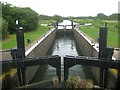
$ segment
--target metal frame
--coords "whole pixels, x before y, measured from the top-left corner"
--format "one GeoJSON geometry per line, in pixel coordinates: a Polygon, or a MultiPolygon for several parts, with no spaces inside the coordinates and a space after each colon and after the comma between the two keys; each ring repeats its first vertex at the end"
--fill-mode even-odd
{"type": "MultiPolygon", "coordinates": [[[[120,61],[118,60],[112,60],[112,59],[108,61],[104,60],[106,59],[101,59],[103,60],[94,57],[90,57],[80,56],[75,57],[73,56],[67,56],[65,57],[64,58],[64,80],[66,81],[68,79],[69,75],[69,68],[70,68],[75,65],[79,64],[82,65],[93,66],[103,68],[103,70],[105,70],[109,68],[120,69],[120,61]]],[[[105,80],[107,77],[106,78],[102,78],[105,84],[106,85],[107,85],[107,81],[105,80]]],[[[106,87],[104,85],[102,86],[101,87],[108,88],[106,87]]]]}
{"type": "Polygon", "coordinates": [[[23,60],[18,59],[14,60],[12,60],[0,61],[0,65],[2,65],[2,71],[4,71],[4,72],[9,70],[15,68],[19,69],[20,68],[33,66],[47,64],[51,65],[51,66],[56,68],[56,73],[59,79],[60,82],[61,78],[61,57],[56,55],[54,56],[46,56],[34,58],[26,58],[23,60]]]}

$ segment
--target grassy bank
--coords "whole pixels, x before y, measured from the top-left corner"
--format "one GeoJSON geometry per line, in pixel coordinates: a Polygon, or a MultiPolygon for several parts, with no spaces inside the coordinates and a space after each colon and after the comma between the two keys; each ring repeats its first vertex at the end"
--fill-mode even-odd
{"type": "MultiPolygon", "coordinates": [[[[40,26],[40,22],[37,29],[37,30],[29,32],[25,32],[24,34],[25,40],[25,45],[27,46],[28,45],[27,40],[28,39],[32,40],[30,41],[32,42],[47,32],[48,32],[49,28],[48,26],[40,26]]],[[[2,45],[2,49],[7,49],[16,48],[17,45],[16,40],[16,34],[11,34],[13,35],[8,35],[10,36],[6,39],[1,41],[0,44],[0,48],[2,45]]]]}
{"type": "Polygon", "coordinates": [[[96,42],[97,42],[97,39],[99,35],[99,28],[105,25],[103,24],[106,22],[107,22],[108,30],[108,35],[107,42],[108,46],[114,47],[118,47],[118,25],[117,21],[112,21],[98,20],[74,20],[75,22],[82,23],[92,23],[92,26],[80,26],[80,28],[83,32],[89,36],[96,42]]]}

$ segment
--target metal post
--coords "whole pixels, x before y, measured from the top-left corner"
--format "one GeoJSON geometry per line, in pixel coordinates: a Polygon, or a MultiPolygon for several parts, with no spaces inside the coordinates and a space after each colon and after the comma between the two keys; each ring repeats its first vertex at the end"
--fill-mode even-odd
{"type": "Polygon", "coordinates": [[[58,29],[58,19],[56,22],[56,29],[58,29]]]}
{"type": "MultiPolygon", "coordinates": [[[[99,58],[103,58],[101,57],[103,49],[107,47],[107,28],[105,27],[101,27],[99,33],[99,58]]],[[[100,68],[100,85],[102,88],[104,84],[103,80],[104,81],[103,79],[104,75],[104,68],[100,68]]]]}
{"type": "MultiPolygon", "coordinates": [[[[108,47],[110,48],[104,48],[104,50],[102,52],[101,58],[104,58],[102,59],[108,62],[108,60],[112,60],[112,56],[113,54],[114,48],[108,47]]],[[[103,87],[106,88],[107,88],[108,74],[108,68],[104,68],[103,77],[104,75],[103,80],[103,87]]]]}
{"type": "MultiPolygon", "coordinates": [[[[18,23],[17,26],[16,34],[17,46],[17,50],[18,48],[21,52],[21,56],[19,57],[16,58],[21,58],[23,60],[25,57],[25,50],[24,37],[24,31],[23,30],[18,28],[18,23]]],[[[26,68],[24,67],[25,68],[17,69],[19,74],[20,73],[21,73],[22,85],[25,85],[26,83],[26,68]]]]}
{"type": "Polygon", "coordinates": [[[101,27],[99,31],[99,59],[101,56],[102,50],[107,47],[107,28],[105,27],[101,27]]]}
{"type": "Polygon", "coordinates": [[[54,67],[56,68],[56,73],[58,77],[60,83],[61,79],[61,57],[60,57],[56,55],[57,56],[51,56],[50,59],[50,63],[49,64],[54,67]]]}
{"type": "MultiPolygon", "coordinates": [[[[19,50],[17,49],[11,49],[11,55],[13,60],[16,60],[16,62],[19,61],[15,59],[18,59],[19,55],[21,55],[19,50]]],[[[22,81],[20,68],[17,68],[18,81],[20,85],[21,87],[22,85],[22,81]]]]}
{"type": "Polygon", "coordinates": [[[105,22],[105,27],[107,27],[107,22],[105,22]]]}
{"type": "Polygon", "coordinates": [[[69,74],[69,68],[67,67],[67,63],[66,59],[68,58],[64,57],[64,80],[65,82],[68,78],[69,74]]]}
{"type": "Polygon", "coordinates": [[[73,20],[71,20],[71,25],[73,30],[74,25],[73,27],[73,20]]]}

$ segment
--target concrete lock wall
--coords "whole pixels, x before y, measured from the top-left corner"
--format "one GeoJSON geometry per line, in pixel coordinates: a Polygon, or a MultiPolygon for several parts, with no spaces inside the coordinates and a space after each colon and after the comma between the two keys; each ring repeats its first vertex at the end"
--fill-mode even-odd
{"type": "Polygon", "coordinates": [[[56,36],[62,36],[66,35],[71,36],[72,35],[73,37],[73,30],[71,29],[57,29],[56,36]]]}
{"type": "MultiPolygon", "coordinates": [[[[81,30],[74,29],[74,37],[77,42],[78,45],[81,50],[83,55],[88,56],[98,57],[98,55],[99,51],[97,46],[95,45],[96,46],[91,46],[93,45],[92,41],[91,41],[81,32],[79,31],[81,30]]],[[[116,78],[117,76],[113,73],[111,69],[109,69],[108,74],[108,88],[115,88],[116,84],[116,78]]],[[[98,83],[99,83],[100,68],[96,67],[91,67],[91,70],[94,76],[98,83]]]]}
{"type": "MultiPolygon", "coordinates": [[[[86,36],[81,32],[79,30],[76,29],[74,29],[74,37],[76,41],[79,48],[79,47],[82,53],[84,56],[93,56],[93,57],[98,57],[98,51],[94,47],[92,47],[92,45],[93,43],[91,43],[91,41],[88,38],[86,38],[86,36]]],[[[96,67],[92,67],[92,69],[93,69],[92,72],[95,72],[93,74],[94,75],[96,80],[99,81],[99,68],[96,67]],[[95,69],[95,70],[94,69],[95,69]],[[94,71],[93,71],[94,70],[94,71]]]]}
{"type": "MultiPolygon", "coordinates": [[[[30,57],[28,58],[32,57],[32,58],[41,56],[45,56],[50,48],[56,35],[56,30],[52,30],[52,31],[45,35],[44,36],[44,37],[35,44],[34,43],[34,47],[33,45],[27,52],[26,50],[27,57],[30,57]],[[30,49],[34,48],[33,49],[33,50],[30,49]]],[[[30,82],[34,76],[36,72],[39,67],[40,66],[33,66],[31,67],[27,67],[26,74],[27,78],[27,82],[30,82]]]]}

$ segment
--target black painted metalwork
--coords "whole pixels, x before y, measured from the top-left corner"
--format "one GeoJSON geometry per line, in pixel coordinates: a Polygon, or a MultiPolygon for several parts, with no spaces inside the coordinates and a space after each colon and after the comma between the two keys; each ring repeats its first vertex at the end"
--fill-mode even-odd
{"type": "Polygon", "coordinates": [[[112,59],[108,61],[102,60],[95,57],[91,57],[81,56],[73,57],[75,56],[68,56],[64,57],[64,77],[66,77],[65,80],[69,77],[66,75],[68,73],[67,70],[68,69],[77,64],[85,65],[99,67],[105,68],[109,68],[120,69],[119,65],[120,61],[118,60],[112,60],[112,59]]]}
{"type": "MultiPolygon", "coordinates": [[[[107,69],[108,71],[108,68],[120,69],[120,65],[119,67],[120,63],[120,61],[118,60],[113,60],[111,59],[107,60],[104,58],[102,58],[102,60],[98,58],[94,57],[79,56],[76,57],[72,56],[68,56],[64,57],[64,80],[66,81],[68,79],[69,73],[69,68],[71,68],[73,66],[78,64],[83,65],[93,66],[103,68],[105,71],[107,69]]],[[[106,77],[106,78],[102,78],[104,82],[105,85],[102,87],[106,88],[107,83],[108,82],[104,80],[106,80],[107,76],[107,73],[105,77],[106,77]]],[[[106,74],[104,73],[103,73],[104,75],[106,74]]]]}
{"type": "Polygon", "coordinates": [[[54,25],[55,28],[58,29],[58,23],[59,23],[57,19],[56,22],[54,25]]]}
{"type": "Polygon", "coordinates": [[[71,25],[57,25],[60,26],[73,26],[71,25]]]}
{"type": "MultiPolygon", "coordinates": [[[[109,48],[105,48],[103,49],[100,59],[101,57],[101,60],[107,61],[107,62],[112,59],[112,56],[114,52],[113,53],[114,49],[115,48],[110,47],[109,48]]],[[[103,81],[102,83],[104,84],[102,86],[106,88],[107,88],[108,74],[108,68],[103,68],[103,74],[102,72],[103,78],[102,82],[103,81]]]]}
{"type": "MultiPolygon", "coordinates": [[[[13,68],[17,68],[28,67],[38,65],[44,64],[48,64],[56,68],[57,75],[59,79],[60,82],[61,78],[61,60],[60,56],[43,56],[45,57],[29,58],[25,58],[24,61],[20,60],[21,59],[16,60],[0,61],[0,64],[2,64],[2,68],[5,72],[6,71],[13,68]]],[[[102,58],[103,60],[100,59],[95,57],[78,56],[77,57],[71,56],[68,56],[64,57],[64,79],[65,81],[68,77],[69,75],[69,68],[77,64],[84,65],[92,66],[101,67],[105,69],[112,68],[116,69],[120,69],[120,61],[118,60],[114,60],[110,59],[109,61],[105,60],[104,59],[106,58],[102,58]]]]}
{"type": "Polygon", "coordinates": [[[73,20],[71,20],[71,22],[72,30],[74,28],[73,24],[73,20]]]}
{"type": "MultiPolygon", "coordinates": [[[[103,49],[107,47],[107,27],[101,27],[99,31],[99,58],[101,58],[105,57],[102,55],[103,49]],[[104,57],[102,57],[102,56],[103,56],[104,57]]],[[[100,81],[99,79],[100,83],[99,81],[101,87],[105,86],[104,85],[104,80],[103,82],[104,74],[104,68],[101,67],[100,70],[100,81]]],[[[103,59],[101,59],[101,60],[102,60],[103,59]]]]}
{"type": "Polygon", "coordinates": [[[101,27],[99,31],[99,58],[101,58],[101,56],[103,49],[107,47],[107,28],[105,27],[101,27]]]}
{"type": "Polygon", "coordinates": [[[2,69],[3,71],[7,71],[14,68],[21,68],[33,66],[47,64],[51,65],[51,66],[56,68],[56,73],[60,81],[61,79],[61,57],[56,55],[54,56],[48,56],[44,57],[46,56],[34,58],[25,58],[24,61],[20,60],[21,59],[12,60],[8,60],[0,61],[0,64],[2,64],[2,69]]]}
{"type": "MultiPolygon", "coordinates": [[[[15,59],[20,58],[20,60],[24,60],[25,56],[25,50],[24,37],[24,32],[21,28],[20,30],[18,25],[17,24],[16,34],[17,48],[19,51],[20,49],[20,55],[16,57],[17,58],[15,59]]],[[[21,85],[26,85],[26,68],[24,67],[20,68],[17,68],[18,78],[19,76],[19,81],[21,85]]]]}

